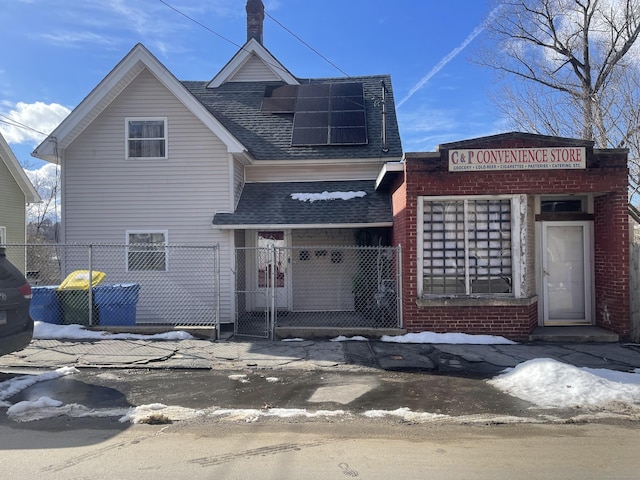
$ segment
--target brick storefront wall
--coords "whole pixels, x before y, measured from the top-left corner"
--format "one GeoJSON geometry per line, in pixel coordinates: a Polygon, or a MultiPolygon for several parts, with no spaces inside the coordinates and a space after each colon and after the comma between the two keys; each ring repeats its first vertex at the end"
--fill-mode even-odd
{"type": "MultiPolygon", "coordinates": [[[[538,170],[448,173],[448,151],[439,152],[439,157],[434,159],[435,154],[405,154],[405,177],[393,185],[394,225],[394,244],[403,246],[403,315],[405,328],[411,332],[426,331],[500,335],[515,340],[525,340],[538,323],[538,304],[499,306],[465,306],[421,307],[417,306],[417,202],[419,196],[527,194],[532,202],[535,195],[595,194],[594,213],[595,324],[618,333],[623,339],[629,335],[629,229],[627,209],[627,179],[626,152],[617,150],[594,151],[587,147],[587,170],[538,170]]],[[[546,146],[551,145],[511,140],[463,148],[510,148],[546,146]]],[[[526,280],[532,290],[528,296],[535,297],[535,281],[526,280]]],[[[525,275],[536,275],[529,270],[525,275]]],[[[535,251],[531,244],[527,250],[535,251]]]]}

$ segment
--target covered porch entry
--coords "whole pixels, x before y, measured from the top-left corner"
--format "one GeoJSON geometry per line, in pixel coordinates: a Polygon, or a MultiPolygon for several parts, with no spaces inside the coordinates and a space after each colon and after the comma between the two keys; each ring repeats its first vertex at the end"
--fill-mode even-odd
{"type": "Polygon", "coordinates": [[[401,326],[400,297],[400,258],[399,249],[388,247],[392,223],[391,203],[388,193],[376,191],[374,181],[261,183],[246,184],[235,212],[231,214],[216,214],[213,226],[234,230],[235,262],[234,277],[235,315],[234,334],[268,338],[285,329],[318,328],[397,328],[401,326]]]}
{"type": "Polygon", "coordinates": [[[236,311],[234,334],[267,338],[278,336],[302,336],[313,331],[315,337],[321,329],[360,331],[367,329],[396,329],[401,327],[400,296],[401,288],[400,267],[400,251],[398,247],[359,245],[354,244],[358,234],[366,236],[372,233],[353,229],[338,229],[321,231],[305,230],[284,231],[272,230],[244,231],[250,246],[236,247],[236,278],[235,287],[236,311]]]}

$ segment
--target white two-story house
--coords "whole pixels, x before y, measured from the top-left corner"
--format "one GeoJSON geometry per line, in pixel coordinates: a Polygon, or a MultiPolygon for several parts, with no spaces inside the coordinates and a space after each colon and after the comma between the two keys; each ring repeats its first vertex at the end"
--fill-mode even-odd
{"type": "MultiPolygon", "coordinates": [[[[392,224],[390,194],[376,190],[376,179],[384,164],[401,160],[402,154],[390,77],[386,75],[330,78],[302,78],[293,74],[263,46],[264,8],[259,0],[247,2],[247,41],[221,70],[205,81],[180,81],[145,47],[138,43],[88,95],[34,152],[34,156],[61,165],[62,191],[61,241],[68,245],[73,243],[219,245],[219,322],[234,322],[237,302],[234,297],[239,275],[236,254],[239,249],[269,244],[284,248],[319,245],[381,245],[392,224]]],[[[318,282],[309,272],[322,272],[322,261],[337,263],[342,256],[312,249],[305,253],[283,254],[273,275],[278,288],[287,293],[277,297],[278,308],[293,310],[353,310],[352,277],[328,280],[320,295],[296,295],[296,286],[318,282]],[[318,263],[296,279],[288,265],[299,260],[318,263]]],[[[152,270],[158,275],[179,272],[180,267],[165,255],[152,257],[150,266],[130,254],[118,268],[125,271],[152,270]]],[[[254,288],[260,288],[260,262],[246,260],[259,271],[242,273],[254,288]]],[[[141,322],[152,308],[141,304],[137,315],[141,322]]],[[[164,321],[149,314],[147,322],[164,321]]],[[[179,274],[189,277],[188,267],[179,274]]],[[[260,303],[258,298],[245,301],[260,303]]]]}

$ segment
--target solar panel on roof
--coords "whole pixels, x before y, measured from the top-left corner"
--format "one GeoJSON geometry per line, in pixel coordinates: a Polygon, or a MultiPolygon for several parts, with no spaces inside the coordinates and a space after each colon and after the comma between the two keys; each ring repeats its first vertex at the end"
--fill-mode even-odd
{"type": "Polygon", "coordinates": [[[269,113],[294,113],[297,96],[297,85],[285,85],[283,86],[267,86],[265,90],[265,95],[262,104],[262,111],[269,113]]]}
{"type": "Polygon", "coordinates": [[[328,127],[323,128],[294,128],[292,136],[292,145],[296,146],[325,145],[329,143],[328,127]]]}
{"type": "Polygon", "coordinates": [[[367,143],[366,121],[363,84],[356,82],[345,83],[309,84],[299,86],[297,100],[295,108],[292,142],[292,146],[321,145],[358,145],[367,143]]]}
{"type": "Polygon", "coordinates": [[[329,143],[335,145],[363,144],[367,143],[366,127],[331,127],[329,143]]]}
{"type": "Polygon", "coordinates": [[[367,143],[366,117],[363,84],[359,82],[336,83],[315,83],[295,85],[270,86],[266,88],[261,110],[266,113],[294,113],[294,121],[292,137],[292,146],[322,145],[358,145],[367,143]]]}

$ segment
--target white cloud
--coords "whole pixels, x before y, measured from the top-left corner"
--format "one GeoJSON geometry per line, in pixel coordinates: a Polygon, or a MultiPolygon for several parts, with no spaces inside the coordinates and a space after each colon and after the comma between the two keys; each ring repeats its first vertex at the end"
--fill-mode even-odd
{"type": "Polygon", "coordinates": [[[49,43],[66,46],[90,43],[96,45],[111,46],[117,44],[114,40],[103,35],[101,35],[91,32],[76,32],[62,31],[64,32],[48,33],[42,34],[40,37],[49,43]]]}
{"type": "Polygon", "coordinates": [[[8,111],[0,111],[0,132],[9,144],[14,144],[31,143],[36,145],[43,140],[44,136],[54,130],[66,116],[70,113],[70,109],[62,105],[54,103],[48,104],[39,101],[31,104],[20,102],[16,104],[8,111]]]}

